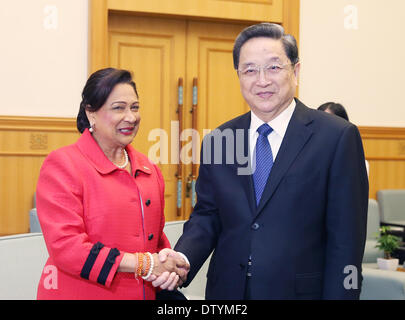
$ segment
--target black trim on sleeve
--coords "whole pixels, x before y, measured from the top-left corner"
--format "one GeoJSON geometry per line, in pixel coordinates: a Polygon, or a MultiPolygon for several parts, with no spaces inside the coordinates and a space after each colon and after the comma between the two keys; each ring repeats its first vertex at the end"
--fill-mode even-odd
{"type": "Polygon", "coordinates": [[[116,257],[120,255],[120,251],[118,249],[114,248],[110,249],[109,253],[104,263],[99,275],[97,279],[97,282],[103,285],[105,285],[105,283],[112,267],[115,263],[116,257]]]}
{"type": "Polygon", "coordinates": [[[100,251],[104,246],[104,244],[97,242],[98,243],[94,244],[86,260],[85,264],[84,264],[80,274],[81,277],[88,280],[89,279],[89,275],[94,264],[100,251]]]}

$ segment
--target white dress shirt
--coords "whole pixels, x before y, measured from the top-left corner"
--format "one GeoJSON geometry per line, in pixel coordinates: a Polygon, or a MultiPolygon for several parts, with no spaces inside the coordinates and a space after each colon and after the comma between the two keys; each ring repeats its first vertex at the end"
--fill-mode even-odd
{"type": "MultiPolygon", "coordinates": [[[[268,138],[271,148],[273,156],[273,161],[275,161],[277,155],[286,131],[291,118],[293,113],[295,109],[296,103],[294,99],[293,99],[290,105],[280,114],[274,119],[267,123],[273,130],[268,136],[268,138]]],[[[251,120],[249,132],[250,151],[251,163],[253,163],[254,156],[255,152],[255,148],[258,136],[257,129],[265,122],[260,119],[251,111],[251,120]]]]}

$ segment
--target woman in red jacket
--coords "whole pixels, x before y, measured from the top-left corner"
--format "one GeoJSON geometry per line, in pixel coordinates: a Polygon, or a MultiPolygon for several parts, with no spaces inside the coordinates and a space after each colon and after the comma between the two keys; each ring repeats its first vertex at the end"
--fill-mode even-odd
{"type": "Polygon", "coordinates": [[[155,299],[156,290],[150,282],[160,277],[167,277],[167,272],[171,272],[165,287],[172,290],[186,275],[188,266],[180,256],[174,257],[167,263],[161,264],[157,252],[171,246],[163,232],[164,222],[164,183],[160,170],[143,155],[135,150],[130,144],[138,131],[140,120],[138,95],[129,71],[108,68],[97,71],[90,76],[83,91],[76,127],[82,134],[76,143],[54,151],[46,158],[41,169],[37,189],[37,205],[39,219],[49,254],[49,258],[44,268],[38,287],[38,299],[155,299]]]}

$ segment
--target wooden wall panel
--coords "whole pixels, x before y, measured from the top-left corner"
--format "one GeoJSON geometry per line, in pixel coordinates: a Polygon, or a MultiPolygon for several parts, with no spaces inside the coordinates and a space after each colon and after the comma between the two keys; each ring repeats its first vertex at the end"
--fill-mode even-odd
{"type": "Polygon", "coordinates": [[[88,61],[89,69],[88,67],[89,75],[95,71],[102,68],[108,67],[108,17],[107,0],[90,0],[89,5],[89,50],[88,61]]]}
{"type": "Polygon", "coordinates": [[[89,74],[108,65],[109,59],[108,55],[109,41],[108,35],[109,15],[116,13],[124,13],[140,15],[147,17],[154,17],[178,18],[203,21],[208,20],[218,20],[231,23],[235,22],[240,23],[252,24],[265,21],[282,24],[287,32],[293,34],[299,43],[299,20],[300,0],[172,0],[168,1],[156,0],[90,0],[89,15],[89,74]]]}
{"type": "MultiPolygon", "coordinates": [[[[0,117],[0,236],[4,235],[29,232],[29,211],[33,205],[33,199],[40,168],[44,159],[48,153],[55,149],[75,142],[79,136],[76,127],[75,119],[19,117],[0,117]]],[[[400,189],[405,188],[405,128],[359,127],[362,136],[366,157],[370,165],[370,197],[375,198],[378,189],[400,189]]]]}
{"type": "Polygon", "coordinates": [[[369,194],[370,198],[376,199],[376,194],[378,190],[385,189],[405,189],[405,128],[368,127],[361,127],[359,128],[363,141],[363,145],[365,150],[365,154],[370,166],[369,180],[370,186],[370,190],[369,194]]]}
{"type": "Polygon", "coordinates": [[[107,6],[110,11],[133,12],[148,14],[183,16],[213,19],[245,21],[269,21],[281,23],[283,18],[283,0],[191,0],[172,0],[168,1],[156,0],[107,0],[107,6]]]}
{"type": "Polygon", "coordinates": [[[76,126],[76,119],[48,118],[16,117],[0,117],[0,222],[0,236],[4,235],[29,232],[29,211],[33,206],[33,197],[41,165],[48,153],[55,149],[75,142],[79,136],[76,126]]]}

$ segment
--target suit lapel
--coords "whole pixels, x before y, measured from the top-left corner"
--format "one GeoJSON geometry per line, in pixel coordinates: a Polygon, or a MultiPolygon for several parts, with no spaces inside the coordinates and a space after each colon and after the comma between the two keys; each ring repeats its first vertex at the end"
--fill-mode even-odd
{"type": "Polygon", "coordinates": [[[248,201],[251,212],[256,212],[256,204],[254,190],[253,182],[251,172],[249,141],[249,131],[251,119],[251,113],[249,112],[244,115],[235,123],[233,128],[235,133],[236,140],[235,147],[235,170],[248,201]],[[238,163],[237,153],[241,151],[238,148],[237,144],[241,142],[238,140],[236,131],[243,129],[243,154],[248,156],[248,163],[238,163]]]}
{"type": "Polygon", "coordinates": [[[256,215],[260,214],[266,204],[270,199],[274,193],[282,179],[291,165],[294,161],[299,153],[310,138],[312,134],[312,130],[307,127],[307,126],[312,120],[309,114],[309,109],[298,100],[297,101],[296,107],[289,124],[275,161],[265,188],[262,195],[259,205],[256,212],[256,215]]]}
{"type": "MultiPolygon", "coordinates": [[[[256,200],[254,190],[254,186],[252,176],[252,174],[243,174],[245,175],[240,175],[239,174],[242,185],[247,197],[249,204],[250,210],[253,214],[256,210],[256,200]]],[[[249,168],[250,173],[251,171],[250,164],[250,160],[248,164],[249,168]]],[[[247,137],[247,140],[249,140],[249,137],[247,137]]],[[[250,154],[248,152],[249,156],[250,158],[250,154]]],[[[248,130],[245,131],[248,132],[248,130]]]]}

